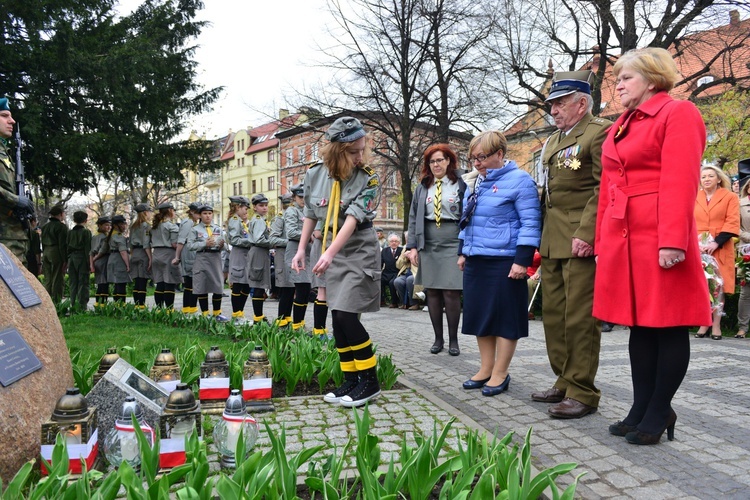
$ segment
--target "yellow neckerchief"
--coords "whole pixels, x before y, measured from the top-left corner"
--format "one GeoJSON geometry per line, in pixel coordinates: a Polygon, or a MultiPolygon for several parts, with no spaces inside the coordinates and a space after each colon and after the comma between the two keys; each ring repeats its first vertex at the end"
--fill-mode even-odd
{"type": "Polygon", "coordinates": [[[243,228],[246,233],[249,233],[248,224],[247,226],[247,221],[240,218],[241,224],[243,228]]]}
{"type": "Polygon", "coordinates": [[[210,225],[205,225],[204,223],[205,228],[210,239],[211,238],[213,233],[211,228],[210,225]]]}
{"type": "Polygon", "coordinates": [[[334,180],[331,190],[323,237],[322,244],[321,253],[325,252],[327,239],[328,229],[331,222],[331,218],[335,217],[333,221],[332,243],[334,241],[337,235],[338,227],[338,208],[340,204],[341,192],[340,181],[334,180]]]}

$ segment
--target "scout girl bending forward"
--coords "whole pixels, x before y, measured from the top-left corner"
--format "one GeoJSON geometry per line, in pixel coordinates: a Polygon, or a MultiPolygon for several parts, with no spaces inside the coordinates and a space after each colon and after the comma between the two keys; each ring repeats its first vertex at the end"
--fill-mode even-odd
{"type": "MultiPolygon", "coordinates": [[[[317,220],[325,220],[322,253],[311,269],[314,274],[326,274],[326,292],[328,305],[331,311],[334,337],[345,379],[343,385],[324,396],[324,401],[350,407],[361,406],[380,395],[376,363],[369,335],[360,321],[358,313],[379,311],[381,269],[377,237],[372,225],[380,194],[378,175],[363,162],[366,146],[366,134],[359,120],[349,117],[338,118],[329,128],[325,137],[331,141],[320,152],[325,163],[310,168],[306,175],[304,184],[305,220],[300,241],[309,241],[317,220]]],[[[303,270],[305,266],[305,246],[301,244],[292,262],[294,270],[303,270]]]]}

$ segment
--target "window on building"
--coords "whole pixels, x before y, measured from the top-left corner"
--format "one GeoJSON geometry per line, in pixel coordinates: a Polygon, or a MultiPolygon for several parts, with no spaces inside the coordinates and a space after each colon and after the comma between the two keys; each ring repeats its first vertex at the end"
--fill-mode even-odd
{"type": "Polygon", "coordinates": [[[256,187],[256,180],[252,180],[252,193],[256,193],[257,192],[256,187]]]}
{"type": "Polygon", "coordinates": [[[237,183],[233,183],[233,195],[236,196],[238,195],[237,187],[237,183]]]}
{"type": "Polygon", "coordinates": [[[299,182],[300,184],[304,183],[305,177],[305,173],[303,173],[298,176],[299,182]]]}
{"type": "Polygon", "coordinates": [[[397,188],[397,174],[393,171],[387,178],[386,187],[393,188],[397,188]]]}
{"type": "Polygon", "coordinates": [[[242,182],[239,182],[238,185],[238,195],[242,195],[243,194],[242,190],[243,190],[242,182]]]}
{"type": "Polygon", "coordinates": [[[311,160],[314,161],[318,161],[318,151],[319,147],[318,143],[314,143],[311,148],[311,160]]]}
{"type": "Polygon", "coordinates": [[[306,147],[302,145],[299,149],[299,159],[300,163],[306,163],[307,161],[306,151],[306,147]]]}
{"type": "Polygon", "coordinates": [[[396,204],[393,202],[388,202],[386,208],[386,218],[392,220],[392,219],[396,219],[396,212],[397,214],[396,204]]]}
{"type": "Polygon", "coordinates": [[[532,167],[533,175],[534,179],[538,185],[542,185],[544,178],[543,167],[541,159],[541,150],[534,152],[532,161],[533,169],[532,167]]]}
{"type": "Polygon", "coordinates": [[[275,154],[276,150],[274,149],[270,149],[268,152],[267,161],[270,162],[274,162],[275,160],[275,154]]]}
{"type": "Polygon", "coordinates": [[[275,190],[275,177],[273,176],[269,176],[267,182],[268,186],[268,190],[271,191],[275,190]]]}
{"type": "Polygon", "coordinates": [[[291,192],[291,188],[293,184],[293,178],[291,175],[287,177],[286,182],[287,192],[291,192]]]}
{"type": "Polygon", "coordinates": [[[286,166],[291,166],[293,163],[293,151],[291,150],[287,151],[286,152],[286,166]]]}
{"type": "Polygon", "coordinates": [[[257,166],[257,154],[254,154],[252,157],[252,164],[253,166],[257,166]]]}

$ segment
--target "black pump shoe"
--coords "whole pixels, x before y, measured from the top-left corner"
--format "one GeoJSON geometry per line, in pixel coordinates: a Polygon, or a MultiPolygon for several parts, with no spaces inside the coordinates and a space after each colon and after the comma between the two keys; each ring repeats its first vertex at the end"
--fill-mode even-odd
{"type": "Polygon", "coordinates": [[[430,353],[433,354],[437,354],[443,350],[444,349],[444,345],[433,344],[433,345],[430,349],[430,353]]]}
{"type": "Polygon", "coordinates": [[[610,425],[608,429],[610,434],[615,436],[624,437],[627,433],[633,432],[637,430],[637,426],[633,426],[625,424],[621,421],[619,421],[610,425]]]}
{"type": "Polygon", "coordinates": [[[673,410],[663,430],[656,434],[649,434],[636,430],[630,432],[625,435],[626,440],[631,444],[642,445],[651,445],[658,444],[665,430],[667,431],[667,437],[669,441],[674,440],[674,430],[677,417],[673,410]]]}

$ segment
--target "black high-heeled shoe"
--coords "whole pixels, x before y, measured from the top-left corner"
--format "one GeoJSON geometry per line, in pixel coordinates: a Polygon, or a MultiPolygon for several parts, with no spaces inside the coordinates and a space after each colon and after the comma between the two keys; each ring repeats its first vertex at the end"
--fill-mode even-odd
{"type": "Polygon", "coordinates": [[[665,430],[667,431],[667,436],[669,441],[674,440],[674,430],[677,418],[676,413],[672,410],[669,418],[663,430],[657,434],[648,434],[637,430],[630,432],[625,435],[626,440],[631,444],[644,445],[649,445],[658,444],[665,430]]]}
{"type": "Polygon", "coordinates": [[[624,437],[629,433],[637,430],[637,426],[625,424],[621,421],[617,421],[616,423],[610,425],[608,429],[610,434],[615,436],[624,437]]]}

